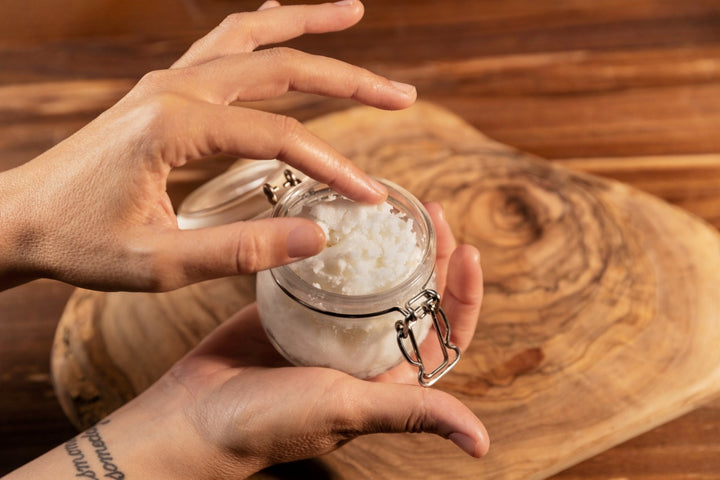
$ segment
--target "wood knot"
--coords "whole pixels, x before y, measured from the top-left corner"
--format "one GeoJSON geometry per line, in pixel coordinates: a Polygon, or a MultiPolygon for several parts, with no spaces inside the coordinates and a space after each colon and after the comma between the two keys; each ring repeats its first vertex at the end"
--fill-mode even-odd
{"type": "Polygon", "coordinates": [[[504,192],[500,191],[505,195],[504,203],[500,209],[505,226],[509,229],[519,232],[523,232],[526,242],[533,242],[542,237],[543,231],[543,227],[537,211],[529,199],[526,191],[521,188],[509,188],[504,192]]]}
{"type": "Polygon", "coordinates": [[[533,371],[541,364],[545,357],[542,349],[536,347],[526,349],[514,355],[500,365],[491,370],[488,377],[489,382],[494,385],[510,385],[517,377],[533,371]]]}

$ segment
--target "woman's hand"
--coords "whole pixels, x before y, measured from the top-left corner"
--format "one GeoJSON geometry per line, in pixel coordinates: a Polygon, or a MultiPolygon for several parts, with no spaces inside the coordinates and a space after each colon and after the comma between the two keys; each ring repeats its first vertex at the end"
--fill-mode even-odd
{"type": "MultiPolygon", "coordinates": [[[[417,385],[417,370],[404,363],[370,381],[360,380],[329,368],[291,367],[271,346],[261,326],[254,303],[244,309],[219,327],[145,392],[89,431],[17,472],[17,478],[57,478],[62,473],[82,473],[73,469],[81,455],[95,472],[116,469],[128,478],[146,478],[239,479],[273,464],[317,456],[331,451],[359,435],[384,432],[430,432],[449,439],[470,455],[480,457],[487,452],[489,443],[487,433],[475,414],[449,394],[417,385]],[[92,441],[106,449],[112,460],[111,466],[89,461],[98,458],[92,441]]],[[[468,246],[455,247],[455,241],[438,205],[433,203],[427,207],[436,226],[438,245],[437,272],[443,307],[451,324],[452,342],[465,351],[473,337],[482,299],[482,277],[476,249],[468,246]]],[[[442,359],[436,340],[430,335],[422,347],[424,361],[432,365],[442,359]]]]}
{"type": "Polygon", "coordinates": [[[417,96],[414,87],[396,83],[347,63],[286,48],[255,50],[259,46],[274,44],[303,34],[344,30],[359,21],[364,11],[360,1],[316,5],[282,6],[270,0],[258,12],[234,14],[189,49],[170,69],[148,73],[123,99],[74,135],[23,166],[0,174],[0,289],[38,277],[50,277],[93,289],[163,291],[206,279],[257,271],[318,253],[325,243],[321,229],[310,221],[293,218],[253,221],[194,231],[180,232],[166,188],[169,170],[218,152],[248,158],[278,158],[356,200],[374,203],[385,199],[386,190],[292,118],[234,106],[231,102],[265,99],[293,90],[353,99],[384,109],[399,109],[411,105],[417,96]]]}
{"type": "MultiPolygon", "coordinates": [[[[178,448],[184,451],[202,451],[219,472],[247,474],[273,464],[321,455],[360,435],[381,432],[431,432],[450,439],[471,455],[480,457],[488,451],[488,436],[482,424],[473,413],[458,400],[444,392],[417,386],[417,370],[406,362],[370,381],[362,381],[335,370],[324,368],[290,367],[269,343],[260,323],[255,305],[250,305],[221,326],[180,362],[139,401],[147,410],[169,416],[168,425],[185,425],[191,435],[182,439],[196,448],[178,448]]],[[[475,332],[482,296],[482,275],[477,251],[471,246],[456,247],[454,238],[438,204],[429,204],[428,209],[436,226],[438,241],[437,273],[443,306],[451,322],[453,342],[463,350],[467,348],[475,332]]],[[[434,365],[442,360],[437,341],[428,334],[429,340],[422,345],[424,362],[434,365]]]]}

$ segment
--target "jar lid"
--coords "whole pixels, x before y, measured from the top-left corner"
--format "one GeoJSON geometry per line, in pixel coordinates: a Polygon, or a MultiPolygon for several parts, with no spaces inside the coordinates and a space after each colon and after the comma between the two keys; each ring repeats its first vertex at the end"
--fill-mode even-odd
{"type": "Polygon", "coordinates": [[[184,230],[201,228],[270,216],[274,204],[292,187],[304,179],[305,175],[277,159],[271,160],[255,161],[231,169],[202,185],[188,195],[178,208],[177,219],[179,228],[184,230]]]}

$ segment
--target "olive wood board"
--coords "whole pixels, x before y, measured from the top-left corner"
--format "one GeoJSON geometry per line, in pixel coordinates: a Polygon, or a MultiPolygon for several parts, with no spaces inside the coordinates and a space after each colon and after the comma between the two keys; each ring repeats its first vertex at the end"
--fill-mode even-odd
{"type": "MultiPolygon", "coordinates": [[[[491,451],[484,459],[470,459],[448,442],[433,435],[379,434],[362,437],[321,458],[263,470],[256,478],[308,478],[541,479],[689,411],[720,394],[720,235],[691,214],[621,183],[570,171],[487,138],[455,115],[432,104],[420,102],[409,109],[391,113],[362,106],[309,121],[306,126],[371,173],[400,184],[422,200],[440,201],[459,241],[477,246],[481,252],[486,294],[476,335],[456,368],[435,386],[459,397],[485,422],[491,437],[491,451]]],[[[58,325],[52,357],[52,374],[63,409],[78,427],[87,427],[143,390],[221,321],[255,297],[252,276],[211,281],[163,294],[74,292],[58,325]]]]}

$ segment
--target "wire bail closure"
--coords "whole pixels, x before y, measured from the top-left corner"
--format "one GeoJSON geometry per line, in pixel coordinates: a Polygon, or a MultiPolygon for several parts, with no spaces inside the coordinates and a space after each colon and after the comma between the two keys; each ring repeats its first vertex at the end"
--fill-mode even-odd
{"type": "Polygon", "coordinates": [[[427,288],[411,299],[401,311],[405,316],[404,320],[398,320],[395,325],[397,333],[397,339],[400,350],[407,361],[418,368],[418,382],[425,387],[431,386],[452,369],[455,364],[459,361],[461,353],[460,348],[450,342],[450,326],[446,316],[440,305],[440,295],[435,291],[427,288]],[[415,322],[427,316],[431,315],[437,336],[443,355],[443,362],[438,366],[428,373],[420,355],[419,348],[413,329],[415,322]],[[411,352],[406,347],[408,338],[411,348],[411,352]],[[449,350],[454,352],[454,358],[450,358],[449,350]]]}
{"type": "Polygon", "coordinates": [[[271,205],[276,205],[279,200],[278,192],[282,186],[284,190],[302,183],[301,179],[297,177],[293,171],[289,169],[284,169],[283,174],[285,181],[280,185],[274,185],[269,182],[263,184],[263,192],[271,205]]]}

